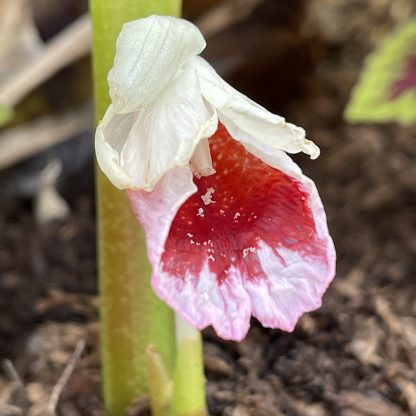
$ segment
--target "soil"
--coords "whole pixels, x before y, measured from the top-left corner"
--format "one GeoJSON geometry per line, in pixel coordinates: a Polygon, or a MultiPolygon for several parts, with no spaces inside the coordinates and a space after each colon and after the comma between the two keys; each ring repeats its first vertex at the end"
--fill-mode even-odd
{"type": "MultiPolygon", "coordinates": [[[[322,308],[303,317],[293,333],[264,329],[255,321],[246,339],[239,344],[220,340],[210,328],[203,333],[209,410],[212,416],[333,416],[381,416],[416,415],[416,263],[416,164],[415,129],[393,125],[349,125],[343,120],[342,113],[366,56],[397,23],[416,12],[413,1],[356,0],[348,1],[315,0],[308,3],[293,1],[263,1],[250,17],[214,37],[206,55],[232,83],[294,122],[303,126],[321,148],[322,157],[312,162],[301,156],[295,158],[307,175],[315,179],[327,210],[330,229],[338,252],[337,277],[324,298],[322,308]],[[244,56],[238,46],[242,39],[251,39],[244,56]],[[234,49],[240,56],[229,66],[227,58],[234,49]]],[[[59,188],[71,207],[71,213],[65,220],[44,225],[36,223],[31,200],[13,196],[2,201],[0,217],[0,357],[9,359],[0,378],[0,415],[43,414],[39,406],[47,401],[81,337],[86,337],[86,347],[60,397],[57,409],[59,416],[104,415],[100,387],[98,303],[96,283],[93,167],[91,159],[82,169],[65,177],[59,188]],[[24,393],[12,368],[17,371],[26,388],[24,393]]],[[[149,414],[140,405],[130,409],[130,416],[149,414]]]]}

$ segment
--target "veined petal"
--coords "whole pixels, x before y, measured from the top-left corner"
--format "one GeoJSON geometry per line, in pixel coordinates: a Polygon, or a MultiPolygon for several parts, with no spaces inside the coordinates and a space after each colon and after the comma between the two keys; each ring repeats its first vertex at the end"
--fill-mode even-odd
{"type": "Polygon", "coordinates": [[[304,176],[299,169],[284,152],[274,150],[274,156],[267,153],[267,148],[259,151],[264,159],[273,158],[273,168],[251,154],[240,144],[232,138],[222,125],[218,130],[210,140],[211,151],[215,175],[193,179],[195,187],[190,186],[188,171],[187,186],[171,186],[177,196],[184,189],[182,197],[172,198],[169,186],[161,185],[156,194],[144,201],[145,193],[140,194],[140,202],[131,198],[136,212],[145,227],[153,270],[152,284],[159,296],[191,323],[201,329],[211,324],[221,337],[240,341],[248,331],[251,314],[265,326],[291,331],[302,314],[319,307],[323,293],[334,276],[335,253],[332,241],[328,233],[324,211],[313,182],[304,176]],[[156,219],[151,215],[146,213],[157,212],[156,219]]]}
{"type": "MultiPolygon", "coordinates": [[[[210,270],[207,258],[195,290],[195,279],[191,279],[191,270],[181,280],[163,271],[161,260],[172,224],[180,208],[197,190],[190,167],[170,169],[151,192],[129,190],[128,194],[134,213],[145,229],[149,259],[153,267],[152,284],[156,293],[195,326],[202,329],[212,324],[219,335],[231,339],[242,339],[248,331],[251,313],[251,304],[248,294],[242,288],[241,277],[237,274],[232,274],[224,285],[218,287],[216,275],[210,270]],[[223,313],[226,308],[228,312],[228,317],[223,313]]],[[[192,236],[189,232],[186,237],[192,241],[192,236]]],[[[180,262],[182,258],[175,259],[180,262]]]]}
{"type": "Polygon", "coordinates": [[[267,145],[273,147],[277,150],[281,150],[291,153],[296,153],[303,152],[309,155],[313,159],[317,158],[320,152],[318,147],[311,141],[305,138],[305,131],[301,128],[286,122],[284,118],[271,113],[264,108],[236,90],[223,80],[209,64],[202,57],[194,57],[191,62],[196,66],[200,81],[201,91],[204,97],[217,109],[220,121],[224,124],[232,136],[237,139],[243,134],[248,134],[254,136],[267,145]]]}
{"type": "Polygon", "coordinates": [[[95,152],[98,164],[101,169],[112,183],[115,186],[119,189],[126,189],[133,188],[135,184],[133,179],[129,174],[122,166],[120,160],[120,153],[128,134],[132,127],[135,116],[134,112],[128,115],[116,115],[111,104],[107,110],[102,120],[97,127],[95,137],[95,152]]]}
{"type": "Polygon", "coordinates": [[[125,24],[117,40],[115,62],[108,75],[111,99],[116,113],[125,114],[138,109],[153,102],[158,95],[167,88],[178,71],[190,58],[200,53],[205,48],[206,43],[198,28],[188,21],[168,16],[153,16],[137,20],[125,24]]]}
{"type": "Polygon", "coordinates": [[[151,190],[167,171],[175,167],[188,166],[195,148],[200,140],[210,137],[216,130],[218,121],[215,110],[205,101],[201,95],[198,81],[194,68],[186,68],[181,69],[171,84],[158,99],[148,106],[135,112],[127,114],[115,114],[114,109],[111,105],[97,129],[96,138],[96,152],[99,165],[115,186],[121,189],[138,189],[151,190]]]}

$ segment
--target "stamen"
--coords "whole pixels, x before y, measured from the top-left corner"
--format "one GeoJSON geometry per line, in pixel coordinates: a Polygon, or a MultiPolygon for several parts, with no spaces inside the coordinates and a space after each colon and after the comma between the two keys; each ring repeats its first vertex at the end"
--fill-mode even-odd
{"type": "Polygon", "coordinates": [[[195,176],[199,178],[204,176],[208,176],[212,175],[216,172],[212,165],[212,161],[208,139],[202,139],[198,144],[191,159],[191,168],[195,176]]]}
{"type": "Polygon", "coordinates": [[[204,217],[204,209],[200,207],[201,208],[198,208],[197,216],[204,217]]]}
{"type": "Polygon", "coordinates": [[[256,248],[254,247],[250,247],[243,249],[243,258],[248,257],[246,256],[250,253],[254,253],[256,252],[256,248]]]}

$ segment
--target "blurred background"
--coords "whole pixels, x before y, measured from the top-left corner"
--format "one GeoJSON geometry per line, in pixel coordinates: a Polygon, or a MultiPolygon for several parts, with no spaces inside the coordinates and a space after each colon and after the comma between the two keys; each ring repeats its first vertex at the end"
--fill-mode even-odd
{"type": "MultiPolygon", "coordinates": [[[[416,129],[395,124],[349,124],[343,120],[343,112],[367,56],[395,26],[416,14],[415,0],[185,0],[183,16],[194,21],[209,40],[204,56],[228,82],[263,105],[306,129],[308,136],[321,147],[321,157],[313,162],[302,156],[295,157],[307,175],[315,179],[325,205],[338,253],[338,272],[320,310],[303,317],[293,334],[261,328],[255,321],[245,342],[233,343],[218,339],[212,330],[205,331],[205,358],[209,407],[211,415],[248,416],[304,415],[309,416],[381,416],[416,415],[416,179],[416,129]]],[[[94,201],[93,124],[89,29],[86,0],[0,0],[0,105],[15,107],[14,115],[0,130],[0,359],[5,360],[0,377],[0,416],[37,414],[64,371],[79,339],[85,337],[88,346],[60,394],[57,415],[104,415],[100,391],[94,201]]],[[[128,411],[130,416],[149,415],[147,403],[137,403],[128,411]]],[[[5,108],[0,108],[0,119],[8,116],[5,108]]]]}

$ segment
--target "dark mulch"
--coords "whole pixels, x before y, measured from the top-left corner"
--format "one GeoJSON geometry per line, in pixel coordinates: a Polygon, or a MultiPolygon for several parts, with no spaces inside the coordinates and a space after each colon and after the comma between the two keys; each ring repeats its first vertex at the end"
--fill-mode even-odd
{"type": "MultiPolygon", "coordinates": [[[[273,6],[268,0],[244,23],[223,33],[223,44],[215,58],[215,47],[206,54],[221,67],[228,52],[259,29],[266,38],[285,36],[284,48],[273,50],[273,56],[262,61],[247,55],[230,69],[224,64],[224,74],[246,91],[255,90],[256,97],[305,127],[322,149],[322,157],[312,163],[301,156],[296,158],[307,174],[316,180],[326,207],[338,254],[338,274],[319,311],[304,316],[293,334],[263,329],[255,322],[246,340],[241,343],[224,342],[210,330],[205,331],[205,357],[209,409],[212,415],[239,416],[303,415],[307,416],[358,415],[379,416],[416,415],[416,263],[416,185],[416,130],[397,126],[349,125],[342,120],[342,112],[365,56],[385,33],[415,8],[411,1],[351,1],[313,0],[295,22],[280,10],[281,22],[278,27],[267,19],[273,6]],[[278,97],[278,85],[286,85],[288,72],[297,74],[292,89],[282,88],[282,96],[276,98],[274,108],[270,84],[278,97]]],[[[71,215],[63,222],[41,227],[35,223],[30,202],[13,200],[3,206],[0,218],[0,355],[13,361],[26,386],[26,396],[5,374],[0,380],[0,400],[26,409],[24,414],[36,414],[36,404],[45,401],[50,390],[56,383],[80,336],[86,336],[87,348],[68,384],[64,388],[58,408],[61,415],[102,415],[98,346],[97,302],[95,278],[95,238],[92,164],[61,185],[72,208],[71,215]]],[[[12,415],[16,409],[10,406],[0,410],[1,415],[12,415]]],[[[247,47],[257,51],[255,40],[247,47]]]]}

